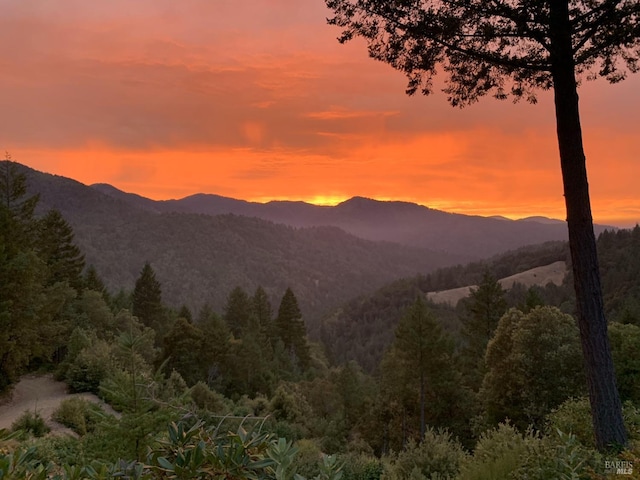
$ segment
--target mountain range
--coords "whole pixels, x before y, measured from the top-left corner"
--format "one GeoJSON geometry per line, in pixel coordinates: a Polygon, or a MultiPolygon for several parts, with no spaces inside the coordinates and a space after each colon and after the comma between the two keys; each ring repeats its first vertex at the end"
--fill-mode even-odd
{"type": "Polygon", "coordinates": [[[38,212],[42,213],[53,208],[59,210],[74,229],[76,242],[85,254],[87,264],[94,265],[110,290],[132,289],[145,261],[150,261],[163,288],[163,297],[168,304],[177,308],[184,304],[196,310],[208,303],[215,311],[222,312],[228,295],[235,286],[242,286],[250,295],[260,285],[266,290],[275,308],[287,287],[291,287],[298,298],[302,312],[309,321],[316,321],[323,315],[349,299],[377,288],[398,278],[409,277],[441,267],[468,261],[467,257],[387,242],[375,242],[359,238],[333,226],[296,228],[253,217],[232,214],[214,215],[170,211],[158,213],[121,198],[116,198],[71,179],[39,172],[21,165],[20,169],[27,177],[28,194],[40,194],[38,212]]]}
{"type": "MultiPolygon", "coordinates": [[[[396,201],[381,201],[360,197],[354,197],[335,206],[320,206],[298,201],[273,201],[266,203],[251,202],[210,194],[197,194],[177,200],[155,201],[135,194],[127,193],[105,184],[94,184],[92,188],[149,212],[160,213],[194,213],[211,215],[232,214],[257,218],[295,227],[334,226],[358,237],[373,241],[383,241],[440,251],[473,259],[485,258],[526,245],[542,243],[547,241],[567,239],[567,228],[565,222],[543,217],[531,217],[516,221],[500,217],[485,217],[448,213],[412,203],[396,201]]],[[[597,235],[606,228],[613,228],[599,225],[595,227],[597,235]]]]}
{"type": "Polygon", "coordinates": [[[74,228],[77,243],[85,254],[87,263],[94,265],[111,290],[131,289],[145,261],[150,262],[163,286],[165,301],[178,308],[182,303],[198,310],[205,302],[221,313],[228,293],[237,285],[251,293],[258,285],[263,286],[275,304],[288,286],[294,290],[307,319],[315,321],[347,300],[380,287],[396,279],[428,273],[438,268],[464,263],[525,245],[566,238],[566,227],[561,223],[548,224],[532,221],[509,221],[447,213],[405,202],[385,202],[355,197],[334,207],[315,206],[302,202],[276,201],[263,204],[199,193],[179,200],[155,201],[102,184],[88,186],[71,179],[36,171],[20,165],[27,177],[29,193],[40,195],[39,211],[57,208],[74,228]]]}

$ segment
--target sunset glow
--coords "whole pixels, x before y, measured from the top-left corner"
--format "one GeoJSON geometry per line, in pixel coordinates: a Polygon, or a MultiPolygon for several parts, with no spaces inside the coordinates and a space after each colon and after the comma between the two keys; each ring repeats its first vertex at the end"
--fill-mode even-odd
{"type": "MultiPolygon", "coordinates": [[[[71,177],[86,184],[105,183],[155,199],[178,198],[201,192],[263,202],[275,199],[299,200],[330,206],[357,195],[384,200],[410,201],[442,210],[479,215],[500,215],[512,218],[540,215],[565,218],[552,104],[549,93],[541,93],[538,105],[514,104],[488,99],[462,110],[450,107],[440,91],[429,97],[406,97],[404,75],[368,58],[364,45],[359,40],[343,46],[336,41],[339,30],[326,24],[327,11],[322,0],[258,0],[182,1],[158,0],[91,2],[76,0],[43,0],[36,2],[5,2],[0,5],[0,98],[3,114],[0,118],[0,147],[18,161],[45,172],[71,177]]],[[[600,223],[628,226],[640,222],[639,156],[640,76],[636,75],[615,86],[599,81],[581,86],[581,112],[589,171],[594,219],[600,223]]]]}

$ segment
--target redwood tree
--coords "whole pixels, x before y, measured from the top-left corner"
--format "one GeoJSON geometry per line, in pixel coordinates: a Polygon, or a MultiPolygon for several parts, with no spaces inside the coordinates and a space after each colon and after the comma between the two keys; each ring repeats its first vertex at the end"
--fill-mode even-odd
{"type": "Polygon", "coordinates": [[[358,36],[366,39],[370,56],[384,62],[405,73],[409,80],[407,93],[431,94],[436,71],[446,76],[444,91],[453,106],[465,106],[488,94],[500,99],[523,99],[535,103],[537,89],[553,89],[559,147],[577,303],[578,318],[597,446],[602,449],[609,445],[625,445],[627,441],[614,374],[604,314],[579,114],[577,87],[579,79],[603,77],[612,82],[622,80],[627,72],[637,72],[640,52],[640,2],[636,0],[451,0],[324,0],[335,15],[328,22],[342,28],[341,43],[358,36]]]}

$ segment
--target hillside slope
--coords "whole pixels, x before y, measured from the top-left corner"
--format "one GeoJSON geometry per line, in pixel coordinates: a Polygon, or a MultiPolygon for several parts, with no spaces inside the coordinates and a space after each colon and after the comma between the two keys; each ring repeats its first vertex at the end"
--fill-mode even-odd
{"type": "MultiPolygon", "coordinates": [[[[343,305],[324,321],[317,335],[322,338],[333,361],[340,364],[354,359],[367,371],[373,372],[378,366],[384,351],[392,342],[398,321],[417,297],[425,295],[429,292],[454,292],[459,297],[464,293],[468,294],[470,286],[480,281],[484,272],[489,271],[496,277],[503,278],[503,285],[512,286],[515,279],[547,286],[549,278],[564,277],[568,255],[568,244],[561,242],[551,242],[535,247],[526,247],[500,255],[485,261],[441,269],[429,274],[395,281],[370,294],[356,298],[343,305]]],[[[460,326],[460,305],[457,310],[452,302],[436,303],[430,302],[430,307],[445,330],[457,336],[460,326]]],[[[552,305],[570,301],[570,294],[562,284],[561,288],[552,282],[550,292],[542,292],[552,305]]],[[[519,293],[526,294],[526,287],[516,289],[519,293]]]]}
{"type": "Polygon", "coordinates": [[[264,287],[275,306],[287,287],[293,288],[306,319],[317,319],[329,310],[353,297],[375,289],[392,280],[431,271],[436,268],[465,261],[464,257],[435,252],[420,248],[363,240],[334,227],[318,227],[297,229],[259,219],[235,215],[208,215],[188,213],[152,213],[146,207],[108,195],[70,179],[41,173],[24,167],[30,193],[40,193],[39,211],[57,208],[74,228],[77,243],[86,255],[87,264],[93,264],[112,290],[132,288],[145,261],[150,261],[163,287],[164,297],[168,304],[177,307],[184,303],[197,310],[207,301],[217,311],[221,312],[228,294],[234,286],[241,286],[251,293],[259,284],[264,287]]]}
{"type": "MultiPolygon", "coordinates": [[[[566,262],[564,261],[558,261],[551,264],[537,267],[503,278],[499,279],[498,282],[504,289],[510,289],[515,282],[527,288],[535,285],[540,286],[545,286],[549,283],[561,286],[568,272],[566,262]]],[[[431,292],[427,292],[426,296],[431,301],[435,303],[445,303],[454,306],[462,299],[470,295],[471,289],[476,288],[477,285],[464,286],[453,289],[431,292]]]]}

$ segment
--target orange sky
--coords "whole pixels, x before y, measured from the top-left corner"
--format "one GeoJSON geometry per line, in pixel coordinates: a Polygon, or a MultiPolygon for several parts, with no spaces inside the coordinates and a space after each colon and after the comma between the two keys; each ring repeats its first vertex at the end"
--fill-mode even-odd
{"type": "MultiPolygon", "coordinates": [[[[487,99],[462,110],[449,107],[443,94],[409,98],[404,95],[406,79],[386,65],[369,60],[362,41],[340,46],[335,39],[340,31],[324,22],[329,13],[321,0],[111,0],[105,3],[82,0],[39,0],[35,2],[0,2],[0,148],[9,152],[15,160],[47,172],[72,177],[84,183],[103,182],[156,199],[175,198],[202,191],[251,200],[296,199],[330,204],[355,195],[412,201],[440,209],[464,213],[517,217],[537,215],[565,218],[552,105],[548,94],[542,94],[536,106],[487,99]]],[[[585,84],[581,90],[582,117],[595,221],[624,226],[640,222],[640,163],[637,158],[640,147],[640,75],[614,86],[602,81],[585,84]]]]}

